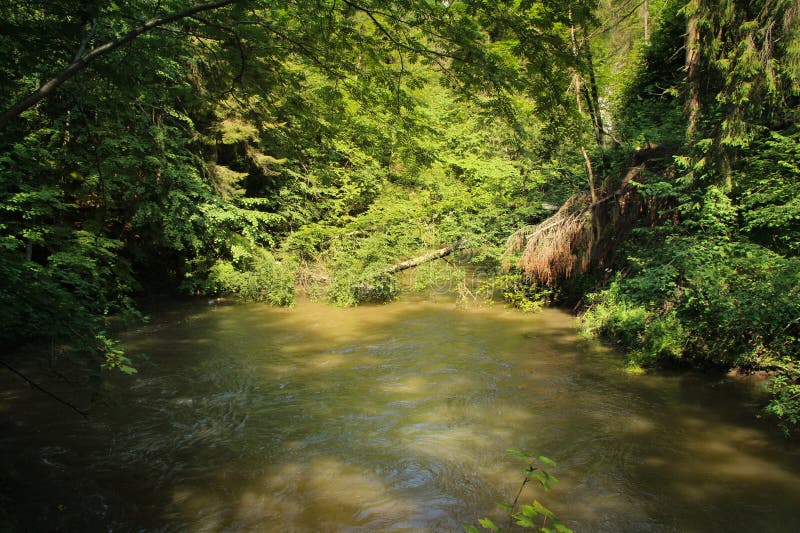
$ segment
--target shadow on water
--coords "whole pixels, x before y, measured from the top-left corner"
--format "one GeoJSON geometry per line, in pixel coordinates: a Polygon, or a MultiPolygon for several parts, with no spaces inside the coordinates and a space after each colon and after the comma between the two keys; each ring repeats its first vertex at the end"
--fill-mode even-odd
{"type": "Polygon", "coordinates": [[[550,493],[526,492],[557,511],[569,525],[580,531],[793,531],[800,506],[800,454],[765,422],[755,419],[758,399],[747,387],[691,374],[627,375],[615,354],[576,339],[574,319],[556,309],[529,316],[494,308],[459,310],[449,303],[405,302],[343,311],[305,302],[292,311],[256,305],[215,307],[183,306],[161,314],[151,325],[126,334],[127,343],[150,356],[137,377],[121,385],[114,404],[95,413],[89,422],[64,417],[63,412],[23,391],[6,392],[1,451],[26,478],[14,498],[22,529],[205,531],[246,530],[317,531],[453,531],[483,515],[502,519],[494,502],[511,500],[521,480],[523,465],[505,452],[509,447],[528,450],[557,459],[560,482],[550,493]]]}

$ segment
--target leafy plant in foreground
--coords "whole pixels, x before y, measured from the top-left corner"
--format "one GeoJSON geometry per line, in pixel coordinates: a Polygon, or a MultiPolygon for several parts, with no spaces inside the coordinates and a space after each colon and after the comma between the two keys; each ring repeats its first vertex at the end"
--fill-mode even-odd
{"type": "MultiPolygon", "coordinates": [[[[536,481],[547,491],[558,482],[557,478],[542,468],[533,466],[537,463],[552,467],[557,466],[554,461],[544,456],[532,457],[518,450],[510,449],[510,453],[526,462],[525,476],[519,489],[512,503],[500,503],[499,505],[509,512],[508,523],[505,530],[498,526],[490,519],[485,517],[478,520],[482,529],[494,532],[511,531],[513,526],[516,525],[524,529],[539,531],[545,533],[572,533],[571,529],[562,524],[553,512],[536,500],[529,505],[522,505],[518,512],[516,510],[519,499],[524,488],[529,482],[536,481]]],[[[474,525],[464,525],[464,530],[468,533],[477,533],[481,531],[474,525]]]]}

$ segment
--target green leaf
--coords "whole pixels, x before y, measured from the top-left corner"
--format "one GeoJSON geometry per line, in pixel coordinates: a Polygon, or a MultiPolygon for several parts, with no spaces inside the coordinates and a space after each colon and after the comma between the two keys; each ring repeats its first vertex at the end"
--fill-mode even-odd
{"type": "Polygon", "coordinates": [[[556,467],[557,466],[556,462],[549,458],[545,456],[539,456],[538,455],[537,460],[548,465],[552,467],[556,467]]]}
{"type": "Polygon", "coordinates": [[[518,515],[515,519],[515,523],[520,526],[524,528],[536,528],[537,526],[535,522],[531,518],[526,516],[518,515]]]}
{"type": "Polygon", "coordinates": [[[537,480],[545,490],[550,490],[549,479],[545,472],[534,472],[529,474],[530,477],[537,480]]]}
{"type": "Polygon", "coordinates": [[[478,520],[481,526],[485,529],[487,529],[495,532],[499,530],[498,526],[495,525],[492,520],[491,520],[487,518],[482,518],[478,520]]]}
{"type": "Polygon", "coordinates": [[[514,449],[508,449],[507,452],[508,452],[519,458],[527,461],[530,457],[526,454],[518,450],[514,449]]]}
{"type": "Polygon", "coordinates": [[[548,509],[539,502],[535,500],[533,503],[533,507],[535,511],[539,514],[546,516],[551,519],[555,520],[556,518],[555,514],[548,509]]]}

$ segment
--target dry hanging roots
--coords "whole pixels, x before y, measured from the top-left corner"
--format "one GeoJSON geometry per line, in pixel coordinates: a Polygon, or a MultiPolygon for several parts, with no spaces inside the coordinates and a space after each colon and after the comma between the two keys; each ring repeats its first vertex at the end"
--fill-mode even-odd
{"type": "Polygon", "coordinates": [[[523,227],[508,238],[503,258],[503,268],[519,267],[534,283],[550,284],[596,268],[603,268],[609,264],[617,245],[633,226],[654,224],[659,218],[659,203],[653,198],[645,199],[634,186],[627,185],[593,203],[587,193],[574,194],[554,215],[537,225],[523,227]]]}

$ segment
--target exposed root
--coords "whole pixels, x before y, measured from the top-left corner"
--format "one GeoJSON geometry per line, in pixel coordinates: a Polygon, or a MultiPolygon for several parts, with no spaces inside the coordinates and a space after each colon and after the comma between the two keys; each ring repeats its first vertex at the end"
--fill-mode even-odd
{"type": "Polygon", "coordinates": [[[645,198],[629,182],[641,169],[644,165],[629,169],[619,188],[593,202],[590,195],[584,192],[572,196],[555,214],[537,225],[523,227],[508,238],[503,260],[504,268],[519,267],[534,283],[551,284],[594,269],[602,269],[610,265],[617,246],[633,227],[653,224],[664,217],[660,214],[667,205],[654,198],[645,198]]]}

